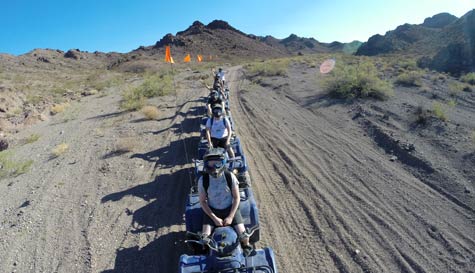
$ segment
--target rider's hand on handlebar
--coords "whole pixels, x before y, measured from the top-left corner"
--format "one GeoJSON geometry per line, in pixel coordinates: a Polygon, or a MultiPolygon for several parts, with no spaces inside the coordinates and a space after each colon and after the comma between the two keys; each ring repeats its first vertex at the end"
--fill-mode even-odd
{"type": "Polygon", "coordinates": [[[227,217],[223,220],[223,224],[224,226],[228,226],[231,225],[231,224],[233,220],[233,218],[232,218],[228,216],[229,217],[227,217]]]}
{"type": "Polygon", "coordinates": [[[212,219],[216,226],[220,227],[223,226],[224,222],[223,224],[223,220],[217,217],[215,217],[212,219]]]}

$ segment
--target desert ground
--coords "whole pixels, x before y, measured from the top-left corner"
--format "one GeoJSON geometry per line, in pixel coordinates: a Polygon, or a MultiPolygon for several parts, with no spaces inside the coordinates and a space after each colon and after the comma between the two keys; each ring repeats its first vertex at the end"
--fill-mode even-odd
{"type": "MultiPolygon", "coordinates": [[[[261,76],[258,81],[241,65],[225,67],[231,93],[231,111],[249,163],[253,191],[256,195],[261,219],[261,240],[256,247],[271,247],[275,250],[278,270],[285,273],[318,272],[398,272],[417,273],[450,272],[475,273],[475,138],[470,135],[475,127],[475,92],[456,93],[457,105],[447,113],[447,123],[429,116],[422,124],[414,121],[416,108],[433,100],[449,98],[444,92],[448,85],[436,79],[423,78],[429,90],[397,86],[395,97],[387,101],[365,100],[346,101],[329,97],[321,87],[318,66],[292,61],[285,76],[261,76]]],[[[132,272],[177,272],[179,255],[188,252],[183,242],[185,231],[184,218],[185,202],[193,178],[193,160],[196,156],[200,121],[204,113],[204,99],[208,92],[198,80],[201,71],[182,68],[175,77],[177,93],[150,99],[147,103],[158,107],[159,118],[148,120],[140,112],[123,110],[119,106],[122,98],[117,86],[105,88],[102,92],[71,101],[67,110],[19,130],[10,137],[15,160],[34,160],[27,172],[0,180],[0,272],[132,272]],[[60,144],[67,144],[67,149],[52,156],[52,149],[60,144]],[[33,135],[39,136],[36,141],[23,142],[33,135]]]]}

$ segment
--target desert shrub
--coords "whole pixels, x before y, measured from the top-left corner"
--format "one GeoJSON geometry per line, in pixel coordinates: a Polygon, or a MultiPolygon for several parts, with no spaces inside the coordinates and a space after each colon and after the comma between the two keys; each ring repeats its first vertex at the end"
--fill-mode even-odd
{"type": "Polygon", "coordinates": [[[421,82],[422,73],[417,71],[409,71],[401,74],[397,77],[396,82],[398,84],[406,86],[422,86],[422,80],[421,82]]]}
{"type": "Polygon", "coordinates": [[[32,143],[36,142],[38,139],[39,141],[40,135],[36,134],[31,134],[30,136],[25,139],[25,143],[29,144],[32,143]]]}
{"type": "Polygon", "coordinates": [[[171,75],[163,73],[164,74],[147,74],[144,79],[143,83],[140,86],[136,87],[136,91],[143,95],[144,97],[149,98],[168,95],[174,93],[173,77],[171,75]]]}
{"type": "Polygon", "coordinates": [[[157,119],[159,115],[159,111],[158,111],[157,107],[148,105],[150,106],[144,106],[141,110],[141,111],[146,118],[150,120],[152,120],[157,119]]]}
{"type": "Polygon", "coordinates": [[[461,81],[467,83],[472,84],[470,85],[475,85],[475,72],[471,72],[471,73],[466,74],[460,78],[461,81]]]}
{"type": "Polygon", "coordinates": [[[120,138],[115,144],[114,150],[113,153],[118,154],[120,154],[130,152],[135,148],[136,144],[137,143],[135,138],[131,137],[123,137],[125,138],[120,138]]]}
{"type": "Polygon", "coordinates": [[[33,160],[20,161],[16,161],[11,159],[12,154],[11,151],[3,151],[1,152],[0,153],[0,179],[2,179],[8,177],[15,177],[22,174],[26,173],[29,169],[32,164],[33,164],[33,160]]]}
{"type": "Polygon", "coordinates": [[[70,106],[69,103],[63,103],[59,104],[56,104],[51,107],[50,112],[53,115],[63,112],[64,112],[65,109],[70,106]]]}
{"type": "Polygon", "coordinates": [[[443,108],[442,104],[438,102],[434,102],[432,105],[432,111],[435,117],[443,121],[447,121],[447,116],[444,109],[443,108]]]}
{"type": "Polygon", "coordinates": [[[146,100],[144,96],[140,91],[139,89],[135,88],[127,88],[122,94],[122,99],[120,103],[120,107],[125,110],[132,111],[140,109],[144,106],[146,100]]]}
{"type": "Polygon", "coordinates": [[[266,77],[275,76],[287,76],[287,69],[289,65],[290,61],[289,59],[276,59],[274,60],[269,60],[261,62],[256,62],[245,65],[246,70],[253,76],[268,76],[266,77]]]}
{"type": "Polygon", "coordinates": [[[456,106],[457,105],[456,101],[452,99],[453,100],[449,100],[447,104],[448,106],[452,108],[456,106]]]}
{"type": "Polygon", "coordinates": [[[325,77],[323,81],[323,88],[331,95],[335,97],[351,99],[357,97],[373,97],[379,99],[386,99],[393,96],[394,92],[391,83],[381,80],[378,76],[377,70],[373,64],[367,60],[357,65],[337,65],[333,71],[327,75],[325,77]]]}
{"type": "Polygon", "coordinates": [[[417,61],[414,59],[404,59],[400,61],[399,60],[398,65],[401,67],[407,70],[417,70],[418,68],[417,61]]]}
{"type": "Polygon", "coordinates": [[[56,147],[52,149],[51,154],[52,152],[52,157],[56,158],[62,155],[67,151],[69,147],[68,144],[64,143],[62,143],[56,146],[56,147]]]}
{"type": "Polygon", "coordinates": [[[430,112],[422,106],[417,106],[415,112],[416,118],[416,122],[419,124],[426,124],[428,120],[430,117],[430,112]]]}
{"type": "Polygon", "coordinates": [[[464,91],[465,87],[467,86],[459,82],[452,82],[448,84],[449,94],[451,96],[455,96],[459,93],[463,91],[464,91]]]}
{"type": "Polygon", "coordinates": [[[43,99],[44,101],[44,99],[41,95],[37,95],[29,94],[26,96],[26,102],[30,104],[35,105],[39,104],[43,99]]]}

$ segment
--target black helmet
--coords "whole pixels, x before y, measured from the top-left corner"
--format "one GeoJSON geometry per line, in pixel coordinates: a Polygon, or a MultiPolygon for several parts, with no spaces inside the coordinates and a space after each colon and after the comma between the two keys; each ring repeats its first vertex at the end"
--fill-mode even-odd
{"type": "Polygon", "coordinates": [[[219,72],[223,72],[221,71],[224,69],[220,68],[218,70],[219,72]]]}
{"type": "Polygon", "coordinates": [[[223,173],[226,166],[226,162],[225,151],[223,148],[212,148],[208,150],[208,152],[204,155],[203,159],[204,165],[204,171],[213,177],[218,177],[223,173]]]}
{"type": "Polygon", "coordinates": [[[214,101],[218,100],[219,96],[219,92],[215,90],[213,90],[210,95],[210,98],[214,101]]]}
{"type": "Polygon", "coordinates": [[[223,110],[222,105],[218,104],[214,104],[212,107],[212,112],[214,117],[218,118],[222,116],[223,114],[223,110]]]}

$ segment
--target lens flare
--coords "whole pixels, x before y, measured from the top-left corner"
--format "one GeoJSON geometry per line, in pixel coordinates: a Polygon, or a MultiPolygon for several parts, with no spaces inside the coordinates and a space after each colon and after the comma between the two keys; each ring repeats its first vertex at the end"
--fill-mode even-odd
{"type": "Polygon", "coordinates": [[[332,71],[334,67],[336,62],[335,59],[326,59],[320,66],[320,73],[325,74],[326,74],[332,71]]]}

